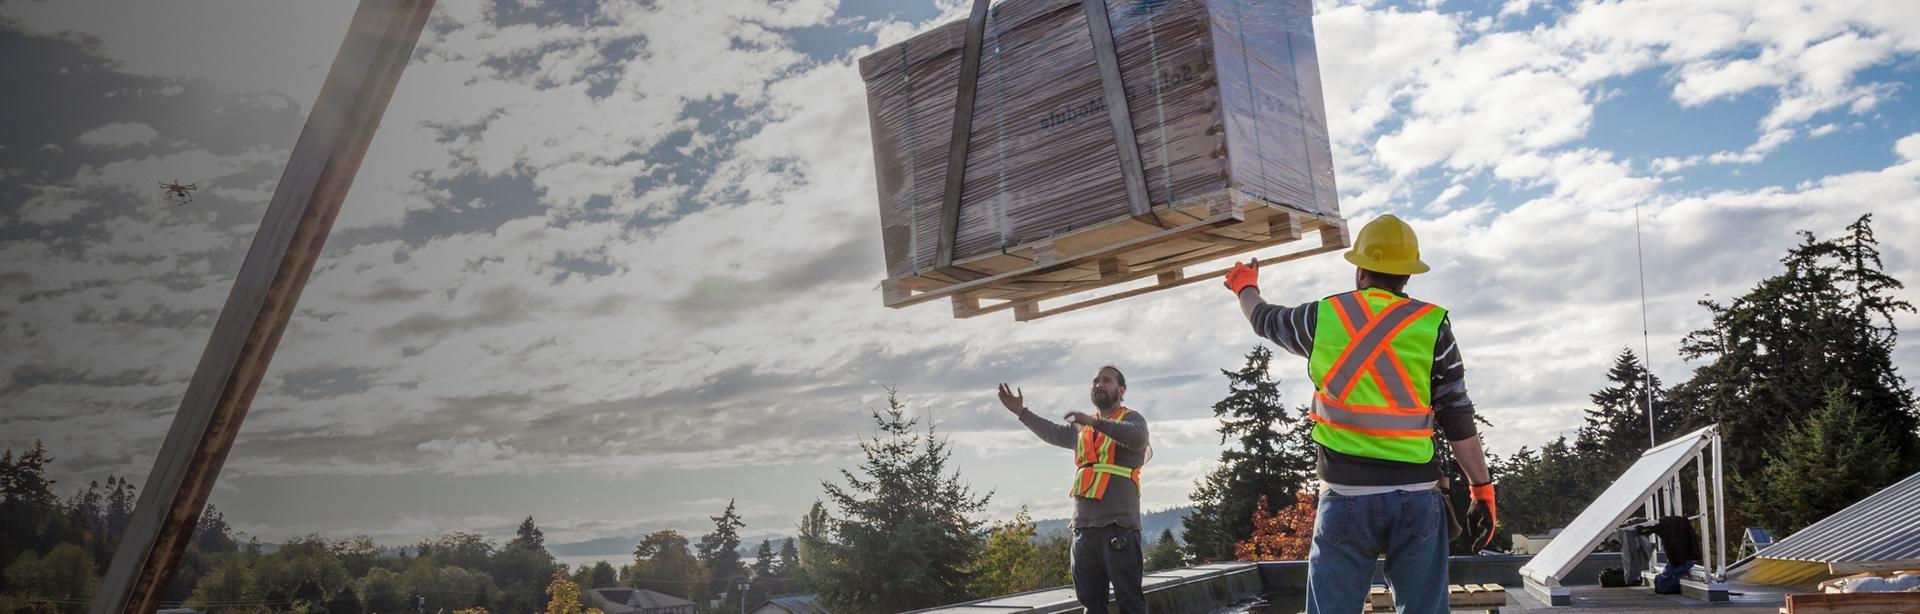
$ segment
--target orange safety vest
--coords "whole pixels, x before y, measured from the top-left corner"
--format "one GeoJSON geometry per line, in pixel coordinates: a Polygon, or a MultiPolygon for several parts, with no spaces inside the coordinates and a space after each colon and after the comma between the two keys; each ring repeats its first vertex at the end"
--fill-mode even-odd
{"type": "MultiPolygon", "coordinates": [[[[1098,500],[1103,498],[1112,477],[1116,475],[1131,478],[1138,488],[1141,468],[1118,465],[1114,463],[1116,443],[1112,438],[1100,433],[1089,426],[1081,425],[1075,448],[1076,477],[1071,492],[1072,496],[1098,500]]],[[[1117,421],[1123,420],[1130,410],[1123,406],[1112,419],[1117,421]]]]}

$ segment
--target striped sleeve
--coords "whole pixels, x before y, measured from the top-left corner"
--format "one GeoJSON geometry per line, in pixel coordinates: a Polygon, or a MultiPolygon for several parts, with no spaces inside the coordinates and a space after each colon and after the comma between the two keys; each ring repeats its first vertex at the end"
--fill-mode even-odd
{"type": "Polygon", "coordinates": [[[1256,307],[1250,321],[1256,334],[1273,342],[1290,353],[1305,358],[1310,357],[1314,341],[1314,327],[1317,320],[1318,300],[1291,307],[1263,304],[1256,307]]]}
{"type": "Polygon", "coordinates": [[[1431,384],[1431,403],[1437,423],[1449,441],[1459,441],[1473,437],[1478,432],[1474,420],[1474,406],[1468,395],[1464,378],[1464,365],[1449,318],[1442,320],[1436,341],[1431,384]]]}

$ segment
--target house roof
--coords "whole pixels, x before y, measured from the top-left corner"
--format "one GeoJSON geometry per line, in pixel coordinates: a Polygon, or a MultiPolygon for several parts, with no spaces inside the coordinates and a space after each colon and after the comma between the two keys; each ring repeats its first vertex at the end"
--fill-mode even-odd
{"type": "Polygon", "coordinates": [[[632,589],[635,594],[630,602],[643,608],[667,607],[696,605],[694,602],[671,595],[647,589],[632,589]]]}
{"type": "Polygon", "coordinates": [[[1889,561],[1920,559],[1920,473],[1916,473],[1761,550],[1758,554],[1759,558],[1823,563],[1889,561]]]}
{"type": "Polygon", "coordinates": [[[623,587],[609,587],[589,589],[608,606],[605,610],[609,614],[621,614],[640,611],[645,609],[695,605],[695,603],[675,596],[646,589],[639,589],[623,587]]]}
{"type": "Polygon", "coordinates": [[[758,609],[770,605],[784,610],[792,614],[831,614],[818,604],[814,595],[788,595],[786,596],[774,597],[754,608],[758,609]]]}

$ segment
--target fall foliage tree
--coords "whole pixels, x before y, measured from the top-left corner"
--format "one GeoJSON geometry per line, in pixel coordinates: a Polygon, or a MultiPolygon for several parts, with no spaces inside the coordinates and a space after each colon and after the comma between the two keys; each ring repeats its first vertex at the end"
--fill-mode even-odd
{"type": "Polygon", "coordinates": [[[1235,559],[1244,561],[1265,560],[1305,560],[1310,552],[1317,505],[1317,494],[1304,491],[1295,494],[1295,503],[1276,512],[1270,512],[1267,496],[1261,496],[1251,518],[1255,533],[1249,538],[1235,543],[1235,559]]]}

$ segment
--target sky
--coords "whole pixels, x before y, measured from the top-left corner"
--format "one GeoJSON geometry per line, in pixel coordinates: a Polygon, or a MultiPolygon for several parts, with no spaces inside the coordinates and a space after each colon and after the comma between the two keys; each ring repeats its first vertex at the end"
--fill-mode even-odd
{"type": "MultiPolygon", "coordinates": [[[[854,467],[889,388],[952,445],[954,468],[990,500],[989,518],[1068,516],[1069,453],[1040,444],[994,401],[994,384],[1010,381],[1046,416],[1087,407],[1086,386],[1100,364],[1120,364],[1129,376],[1128,404],[1149,418],[1156,455],[1144,473],[1144,507],[1180,506],[1221,449],[1210,408],[1257,339],[1218,284],[1198,284],[1023,324],[1001,314],[957,321],[942,303],[897,310],[881,306],[882,256],[861,56],[964,15],[966,3],[857,0],[586,2],[440,0],[390,105],[211,498],[232,525],[259,538],[367,535],[390,545],[460,529],[502,538],[531,514],[554,544],[673,528],[697,535],[733,499],[753,534],[788,534],[838,469],[854,467]]],[[[1640,220],[1651,365],[1668,383],[1698,367],[1678,357],[1679,339],[1709,323],[1700,299],[1734,297],[1773,273],[1801,229],[1828,236],[1871,213],[1890,273],[1920,283],[1920,3],[1873,0],[1318,1],[1313,17],[1343,213],[1355,226],[1387,212],[1411,221],[1434,272],[1414,278],[1411,293],[1450,308],[1489,449],[1501,455],[1572,432],[1615,354],[1643,345],[1635,221],[1640,220]]],[[[0,113],[0,448],[49,447],[60,494],[112,474],[143,482],[351,15],[354,3],[240,0],[159,3],[65,0],[0,3],[0,113]],[[198,182],[192,204],[164,203],[157,181],[198,182]]],[[[1297,304],[1352,287],[1351,267],[1329,254],[1262,271],[1268,299],[1297,304]]],[[[1304,361],[1283,356],[1273,369],[1292,405],[1308,398],[1304,361]]],[[[1903,375],[1920,370],[1920,349],[1908,342],[1895,357],[1903,375]]]]}

